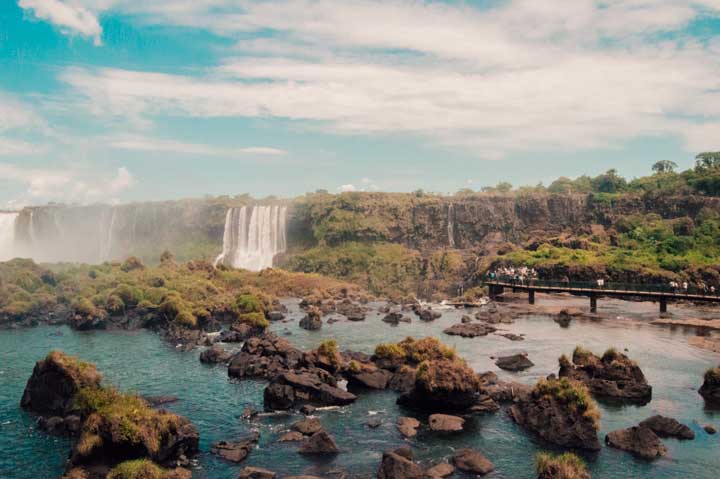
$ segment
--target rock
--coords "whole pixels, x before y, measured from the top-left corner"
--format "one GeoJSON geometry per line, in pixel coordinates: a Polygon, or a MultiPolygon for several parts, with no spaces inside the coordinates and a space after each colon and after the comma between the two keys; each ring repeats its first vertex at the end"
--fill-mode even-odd
{"type": "Polygon", "coordinates": [[[387,386],[394,391],[404,393],[411,391],[414,386],[416,374],[416,369],[407,366],[403,366],[396,371],[392,376],[387,386]]]}
{"type": "Polygon", "coordinates": [[[291,427],[291,429],[305,435],[309,436],[323,429],[321,422],[316,418],[309,418],[295,422],[291,427]]]}
{"type": "Polygon", "coordinates": [[[411,438],[417,435],[417,430],[420,426],[420,422],[415,418],[400,416],[397,420],[397,428],[400,433],[406,438],[411,438]]]}
{"type": "Polygon", "coordinates": [[[406,407],[432,412],[445,412],[449,413],[467,411],[476,403],[479,396],[479,382],[475,373],[464,361],[455,359],[425,361],[418,370],[413,387],[409,392],[400,396],[397,402],[406,407]]]}
{"type": "Polygon", "coordinates": [[[333,438],[325,431],[320,431],[315,433],[301,444],[298,451],[302,454],[313,455],[336,454],[340,452],[338,447],[333,438]]]}
{"type": "Polygon", "coordinates": [[[687,426],[672,418],[655,415],[641,422],[638,426],[651,428],[650,429],[657,435],[662,438],[671,437],[682,440],[691,440],[695,438],[694,432],[687,426]]]}
{"type": "Polygon", "coordinates": [[[584,393],[591,402],[588,391],[582,392],[579,388],[586,389],[580,384],[571,382],[566,379],[561,380],[541,380],[530,393],[516,398],[516,402],[509,408],[508,413],[515,422],[549,442],[564,447],[591,450],[595,451],[601,448],[597,435],[599,427],[597,418],[590,410],[597,407],[594,403],[586,405],[582,408],[567,399],[584,393]]]}
{"type": "Polygon", "coordinates": [[[707,371],[704,376],[704,380],[699,392],[699,393],[709,405],[716,407],[720,407],[720,367],[718,367],[707,371]]]}
{"type": "Polygon", "coordinates": [[[443,315],[439,312],[428,309],[420,309],[415,312],[421,320],[426,321],[432,321],[440,318],[443,315]]]}
{"type": "Polygon", "coordinates": [[[247,420],[251,419],[258,415],[258,411],[253,407],[248,407],[243,410],[243,411],[241,415],[241,418],[247,420]]]}
{"type": "Polygon", "coordinates": [[[351,385],[360,386],[372,389],[382,390],[386,389],[393,375],[391,372],[384,369],[380,369],[373,366],[368,367],[366,365],[361,372],[348,374],[348,379],[351,385]]]}
{"type": "Polygon", "coordinates": [[[240,473],[237,479],[276,479],[277,475],[273,472],[266,469],[259,468],[255,467],[245,467],[240,473]]]}
{"type": "Polygon", "coordinates": [[[336,312],[347,317],[348,320],[353,321],[363,321],[366,316],[366,309],[359,305],[354,303],[349,299],[347,298],[336,304],[336,312]]]}
{"type": "Polygon", "coordinates": [[[461,471],[473,474],[482,475],[486,475],[494,470],[494,465],[479,451],[471,449],[459,449],[452,459],[453,464],[461,471]]]}
{"type": "Polygon", "coordinates": [[[372,429],[376,429],[382,425],[382,421],[381,419],[376,417],[372,417],[367,420],[366,423],[367,426],[372,429]]]}
{"type": "Polygon", "coordinates": [[[483,310],[476,313],[475,318],[478,320],[488,324],[500,324],[502,323],[509,324],[514,322],[513,318],[508,314],[499,312],[496,310],[483,310]]]}
{"type": "Polygon", "coordinates": [[[335,379],[327,372],[319,368],[304,370],[288,371],[273,378],[264,391],[264,406],[266,410],[286,410],[306,404],[310,404],[318,406],[343,406],[354,402],[357,397],[353,394],[337,387],[335,379]]]}
{"type": "Polygon", "coordinates": [[[644,404],[648,403],[652,397],[652,390],[639,366],[625,355],[614,350],[609,350],[601,357],[580,348],[576,348],[571,363],[565,356],[561,357],[559,376],[582,382],[587,385],[593,395],[604,397],[616,398],[644,404]]]}
{"type": "Polygon", "coordinates": [[[239,463],[245,460],[251,451],[257,444],[259,437],[257,434],[248,438],[235,442],[220,441],[213,444],[211,448],[211,453],[218,456],[223,459],[230,462],[239,463]]]}
{"type": "Polygon", "coordinates": [[[472,318],[468,315],[462,315],[461,319],[461,323],[465,324],[470,323],[472,322],[472,318]]]}
{"type": "Polygon", "coordinates": [[[199,358],[202,363],[210,364],[225,363],[230,359],[231,355],[224,350],[220,345],[216,344],[209,348],[205,350],[201,353],[199,358]]]}
{"type": "Polygon", "coordinates": [[[27,382],[21,401],[22,408],[36,414],[63,417],[72,412],[74,396],[82,387],[100,387],[101,376],[93,365],[84,362],[60,352],[51,352],[45,359],[37,362],[30,377],[27,382]]]}
{"type": "Polygon", "coordinates": [[[266,334],[261,337],[251,337],[243,345],[240,352],[231,358],[227,373],[231,377],[240,379],[249,378],[258,378],[269,379],[284,371],[298,367],[303,357],[303,353],[284,338],[279,338],[272,334],[266,334]]]}
{"type": "Polygon", "coordinates": [[[266,314],[267,319],[270,321],[281,321],[285,319],[285,315],[283,312],[279,311],[271,311],[266,314]]]}
{"type": "Polygon", "coordinates": [[[381,463],[377,475],[377,479],[422,479],[423,472],[419,465],[415,464],[412,459],[412,453],[408,453],[409,449],[402,448],[391,452],[385,452],[382,457],[381,463]]]}
{"type": "Polygon", "coordinates": [[[573,319],[583,316],[583,314],[581,311],[574,308],[564,308],[554,317],[554,321],[564,328],[568,327],[573,319]]]}
{"type": "Polygon", "coordinates": [[[64,422],[64,418],[57,416],[46,417],[40,417],[38,420],[38,427],[42,430],[49,433],[62,433],[65,431],[64,422]]]}
{"type": "Polygon", "coordinates": [[[390,312],[381,320],[392,325],[397,325],[401,322],[411,323],[411,319],[407,316],[406,316],[401,312],[390,312]]]}
{"type": "Polygon", "coordinates": [[[708,425],[704,425],[703,428],[708,434],[713,435],[717,433],[717,429],[714,425],[710,424],[706,424],[708,425]]]}
{"type": "Polygon", "coordinates": [[[481,336],[485,336],[496,331],[496,328],[480,323],[459,323],[445,329],[443,332],[449,335],[455,335],[468,338],[472,338],[481,336]]]}
{"type": "Polygon", "coordinates": [[[281,436],[278,440],[278,442],[293,442],[302,441],[305,437],[302,433],[295,431],[289,431],[281,436]]]}
{"type": "Polygon", "coordinates": [[[516,354],[511,356],[499,357],[495,363],[499,368],[510,371],[520,371],[528,369],[534,365],[534,363],[528,359],[526,354],[516,354]]]}
{"type": "Polygon", "coordinates": [[[432,431],[441,432],[455,432],[462,431],[465,421],[463,418],[455,416],[443,414],[434,414],[429,416],[429,426],[432,431]]]}
{"type": "Polygon", "coordinates": [[[301,413],[306,416],[312,415],[316,411],[316,407],[309,405],[305,404],[307,405],[303,405],[300,409],[300,413],[301,413]]]}
{"type": "Polygon", "coordinates": [[[525,340],[524,335],[520,335],[512,333],[494,333],[496,334],[512,341],[521,341],[525,340]]]}
{"type": "Polygon", "coordinates": [[[301,328],[308,330],[319,330],[322,326],[321,311],[318,309],[313,307],[308,310],[306,316],[302,318],[299,324],[301,328]]]}
{"type": "Polygon", "coordinates": [[[425,479],[439,479],[450,476],[454,473],[455,467],[448,463],[441,463],[431,467],[425,471],[425,479]]]}
{"type": "Polygon", "coordinates": [[[668,451],[660,439],[649,427],[641,426],[635,426],[630,428],[611,432],[606,435],[605,441],[608,446],[626,451],[645,459],[654,459],[665,455],[668,451]]]}
{"type": "Polygon", "coordinates": [[[144,398],[151,406],[156,407],[177,402],[179,398],[175,396],[165,395],[160,395],[158,396],[145,396],[144,398]]]}

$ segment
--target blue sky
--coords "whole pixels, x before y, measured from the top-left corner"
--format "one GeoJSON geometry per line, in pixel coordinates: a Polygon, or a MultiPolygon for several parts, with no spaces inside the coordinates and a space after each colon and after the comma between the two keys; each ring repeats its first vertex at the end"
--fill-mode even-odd
{"type": "Polygon", "coordinates": [[[54,202],[128,201],[233,194],[293,196],[317,189],[455,192],[508,180],[516,185],[546,183],[561,175],[597,174],[611,167],[630,177],[647,173],[653,161],[669,159],[689,168],[696,152],[720,149],[720,0],[543,0],[425,2],[405,0],[276,0],[6,0],[0,3],[0,208],[54,202]]]}

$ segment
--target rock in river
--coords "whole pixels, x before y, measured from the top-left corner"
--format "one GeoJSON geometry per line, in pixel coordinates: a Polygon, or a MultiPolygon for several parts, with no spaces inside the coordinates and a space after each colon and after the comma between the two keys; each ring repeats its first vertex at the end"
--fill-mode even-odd
{"type": "Polygon", "coordinates": [[[611,432],[606,435],[605,441],[608,446],[626,451],[644,459],[654,459],[665,455],[668,451],[660,439],[649,427],[643,426],[636,426],[626,429],[618,430],[611,432]]]}
{"type": "Polygon", "coordinates": [[[213,444],[211,448],[211,453],[218,456],[227,461],[237,463],[244,461],[258,442],[259,436],[256,434],[248,438],[235,442],[220,441],[213,444]]]}
{"type": "Polygon", "coordinates": [[[703,397],[708,404],[714,407],[720,407],[720,367],[719,367],[708,370],[705,374],[703,383],[698,393],[703,397]]]}
{"type": "Polygon", "coordinates": [[[264,405],[266,410],[285,410],[308,404],[319,406],[344,406],[357,400],[355,395],[337,387],[336,379],[328,372],[319,368],[301,370],[287,371],[273,378],[264,391],[264,405]]]}
{"type": "Polygon", "coordinates": [[[695,434],[688,426],[683,424],[672,418],[656,415],[641,422],[639,426],[649,427],[656,435],[662,438],[670,437],[682,440],[691,440],[695,438],[695,434]]]}
{"type": "Polygon", "coordinates": [[[494,466],[481,452],[471,449],[459,449],[452,459],[453,464],[460,470],[464,472],[479,475],[486,475],[494,470],[494,466]]]}
{"type": "Polygon", "coordinates": [[[384,452],[377,476],[378,479],[423,479],[423,471],[420,466],[413,462],[413,457],[412,452],[409,448],[405,447],[392,451],[384,452]]]}
{"type": "Polygon", "coordinates": [[[520,371],[531,368],[535,364],[529,360],[526,354],[514,354],[516,355],[501,357],[497,358],[495,363],[499,368],[510,371],[520,371]]]}
{"type": "Polygon", "coordinates": [[[315,433],[304,441],[300,446],[299,451],[302,454],[314,455],[335,454],[340,452],[335,440],[325,431],[320,431],[315,433]]]}
{"type": "Polygon", "coordinates": [[[443,414],[434,414],[429,416],[428,420],[431,431],[442,432],[457,432],[462,431],[465,420],[461,417],[443,414]]]}
{"type": "Polygon", "coordinates": [[[444,330],[443,333],[450,335],[455,335],[468,338],[472,338],[481,336],[485,336],[497,330],[496,328],[482,323],[458,323],[444,330]]]}

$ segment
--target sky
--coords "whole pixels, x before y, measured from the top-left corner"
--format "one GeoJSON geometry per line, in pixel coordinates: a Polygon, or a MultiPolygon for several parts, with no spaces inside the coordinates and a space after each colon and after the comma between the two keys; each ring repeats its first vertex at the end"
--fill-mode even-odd
{"type": "Polygon", "coordinates": [[[478,189],[505,179],[516,185],[547,184],[559,176],[595,175],[613,167],[628,177],[645,175],[656,160],[672,160],[687,169],[698,152],[720,149],[720,0],[485,0],[469,1],[367,0],[1,0],[0,5],[0,209],[52,202],[123,202],[246,193],[289,197],[320,189],[331,191],[427,191],[451,193],[463,188],[478,189]]]}

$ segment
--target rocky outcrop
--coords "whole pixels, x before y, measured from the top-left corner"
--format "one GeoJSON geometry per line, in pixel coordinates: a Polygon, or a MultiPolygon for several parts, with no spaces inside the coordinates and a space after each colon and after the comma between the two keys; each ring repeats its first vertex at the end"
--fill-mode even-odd
{"type": "Polygon", "coordinates": [[[667,452],[667,448],[663,444],[659,437],[648,427],[642,426],[635,426],[630,428],[611,432],[606,435],[605,441],[608,446],[626,451],[644,459],[653,459],[664,456],[667,452]]]}
{"type": "Polygon", "coordinates": [[[254,467],[245,467],[240,473],[237,479],[276,479],[277,475],[275,472],[266,469],[254,467]]]}
{"type": "Polygon", "coordinates": [[[560,360],[560,367],[559,376],[582,382],[587,385],[593,395],[626,400],[644,404],[650,401],[652,396],[652,390],[639,366],[625,355],[612,349],[599,357],[588,351],[578,347],[574,351],[571,363],[564,355],[560,360]]]}
{"type": "Polygon", "coordinates": [[[558,380],[552,379],[540,381],[529,394],[518,398],[516,403],[509,409],[508,413],[515,422],[549,442],[564,447],[592,450],[600,450],[600,445],[597,435],[599,428],[599,413],[583,384],[573,383],[566,379],[558,380]]]}
{"type": "Polygon", "coordinates": [[[295,422],[291,427],[291,429],[298,432],[303,435],[308,436],[315,434],[323,429],[321,422],[316,418],[308,418],[295,422]]]}
{"type": "Polygon", "coordinates": [[[304,354],[289,342],[270,333],[266,333],[264,336],[250,338],[243,345],[241,351],[230,359],[228,371],[230,377],[241,379],[246,378],[271,378],[284,371],[298,367],[304,354]]]}
{"type": "Polygon", "coordinates": [[[443,412],[455,412],[468,411],[479,399],[479,383],[475,372],[463,361],[459,359],[445,359],[423,362],[418,369],[412,390],[398,398],[398,403],[404,406],[434,413],[443,412]]]}
{"type": "Polygon", "coordinates": [[[499,368],[510,371],[522,371],[528,369],[534,365],[534,363],[528,359],[527,354],[515,354],[515,355],[496,358],[498,359],[494,362],[499,368]]]}
{"type": "Polygon", "coordinates": [[[429,468],[425,471],[425,479],[439,479],[451,476],[455,471],[455,467],[448,463],[441,463],[433,466],[429,468]]]}
{"type": "Polygon", "coordinates": [[[335,309],[337,313],[342,315],[346,317],[349,321],[363,321],[366,317],[367,312],[366,308],[352,301],[348,297],[336,303],[335,309]]]}
{"type": "Polygon", "coordinates": [[[264,391],[264,405],[266,410],[286,410],[299,407],[305,404],[317,406],[342,406],[347,405],[355,401],[355,395],[337,387],[337,381],[331,374],[320,368],[306,369],[286,371],[273,378],[264,391]]]}
{"type": "Polygon", "coordinates": [[[235,463],[239,463],[245,460],[252,450],[256,446],[260,436],[256,434],[242,440],[230,442],[226,441],[222,441],[214,443],[211,448],[211,453],[227,461],[235,463]]]}
{"type": "Polygon", "coordinates": [[[324,430],[320,430],[302,442],[298,450],[301,454],[312,455],[326,455],[339,453],[340,451],[333,437],[324,430]]]}
{"type": "Polygon", "coordinates": [[[428,421],[431,430],[437,432],[459,432],[463,430],[465,420],[461,417],[443,414],[434,414],[429,416],[428,421]]]}
{"type": "Polygon", "coordinates": [[[452,462],[456,468],[464,472],[480,476],[488,474],[494,470],[494,465],[479,451],[471,449],[459,449],[452,458],[452,462]]]}
{"type": "Polygon", "coordinates": [[[405,315],[401,312],[393,312],[391,311],[383,317],[382,321],[389,324],[397,326],[400,322],[411,323],[411,318],[405,315]]]}
{"type": "Polygon", "coordinates": [[[225,351],[225,349],[221,346],[216,344],[211,347],[201,352],[199,358],[200,362],[207,364],[212,364],[225,363],[231,358],[231,354],[225,351]]]}
{"type": "Polygon", "coordinates": [[[301,319],[299,324],[301,328],[308,330],[317,330],[321,329],[322,325],[322,313],[319,309],[315,307],[308,308],[308,310],[306,315],[301,319]]]}
{"type": "Polygon", "coordinates": [[[695,434],[688,426],[683,424],[672,418],[656,415],[641,422],[638,426],[651,428],[650,429],[657,435],[662,438],[670,437],[682,440],[691,440],[695,438],[695,434]]]}
{"type": "Polygon", "coordinates": [[[406,438],[411,438],[416,436],[420,423],[417,419],[409,417],[402,416],[398,417],[396,425],[399,432],[406,438]]]}
{"type": "Polygon", "coordinates": [[[448,335],[455,335],[468,338],[472,338],[481,336],[485,336],[496,331],[496,328],[480,323],[459,323],[445,329],[443,332],[448,335]]]}
{"type": "Polygon", "coordinates": [[[720,367],[706,371],[703,383],[698,393],[703,397],[708,404],[714,407],[720,407],[720,367]]]}
{"type": "Polygon", "coordinates": [[[377,479],[423,479],[423,469],[413,461],[413,455],[410,447],[404,447],[395,450],[386,452],[383,454],[379,470],[378,469],[377,479]]]}

